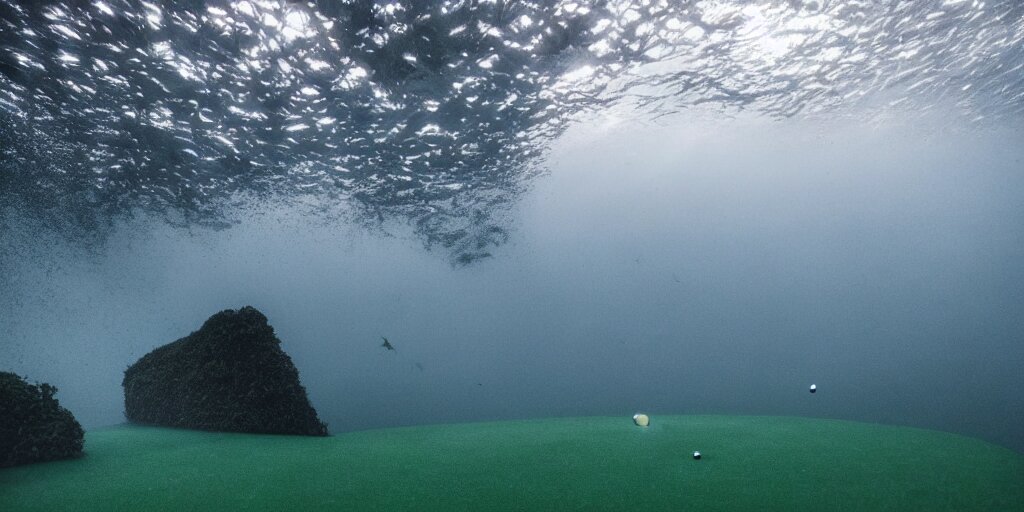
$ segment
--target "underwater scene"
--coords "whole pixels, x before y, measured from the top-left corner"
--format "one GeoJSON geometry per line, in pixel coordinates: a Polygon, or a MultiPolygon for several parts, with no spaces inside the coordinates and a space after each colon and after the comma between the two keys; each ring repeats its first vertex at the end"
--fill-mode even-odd
{"type": "Polygon", "coordinates": [[[231,511],[235,510],[536,511],[1024,511],[1024,3],[1017,0],[0,0],[0,511],[231,511]]]}

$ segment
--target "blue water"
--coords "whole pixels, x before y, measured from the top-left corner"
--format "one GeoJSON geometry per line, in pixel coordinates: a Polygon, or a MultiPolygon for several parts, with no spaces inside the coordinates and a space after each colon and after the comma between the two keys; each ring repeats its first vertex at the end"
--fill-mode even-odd
{"type": "Polygon", "coordinates": [[[1022,115],[1024,111],[1024,7],[1018,1],[793,2],[281,2],[0,2],[0,368],[59,386],[61,401],[89,427],[122,421],[122,369],[153,348],[186,335],[216,311],[252,304],[265,313],[297,365],[314,404],[335,430],[448,421],[647,411],[810,415],[920,426],[970,434],[1024,451],[1024,218],[1022,115]],[[381,335],[395,343],[394,353],[378,350],[381,335]]]}

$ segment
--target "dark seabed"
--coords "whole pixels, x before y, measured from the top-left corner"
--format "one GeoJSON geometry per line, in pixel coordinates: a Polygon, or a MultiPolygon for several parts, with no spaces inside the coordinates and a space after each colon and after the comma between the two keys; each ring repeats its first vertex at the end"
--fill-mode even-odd
{"type": "Polygon", "coordinates": [[[124,421],[123,371],[151,349],[187,335],[215,312],[252,304],[266,315],[298,369],[312,403],[334,434],[389,427],[559,417],[658,415],[694,414],[799,416],[922,428],[973,437],[1024,454],[1024,60],[1024,4],[1015,0],[804,1],[461,1],[427,2],[144,1],[38,2],[0,0],[0,369],[50,384],[88,432],[124,421]]]}

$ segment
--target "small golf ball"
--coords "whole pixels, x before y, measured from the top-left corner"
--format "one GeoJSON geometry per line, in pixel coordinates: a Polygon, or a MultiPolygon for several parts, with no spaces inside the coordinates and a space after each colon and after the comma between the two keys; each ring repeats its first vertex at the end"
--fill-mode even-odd
{"type": "Polygon", "coordinates": [[[642,427],[647,427],[649,424],[649,418],[646,414],[638,413],[633,416],[633,420],[636,425],[642,427]]]}
{"type": "Polygon", "coordinates": [[[812,384],[809,389],[810,393],[815,393],[817,389],[816,385],[814,384],[812,384]]]}
{"type": "Polygon", "coordinates": [[[696,460],[700,460],[701,458],[701,454],[699,451],[695,451],[693,454],[693,458],[696,460]]]}

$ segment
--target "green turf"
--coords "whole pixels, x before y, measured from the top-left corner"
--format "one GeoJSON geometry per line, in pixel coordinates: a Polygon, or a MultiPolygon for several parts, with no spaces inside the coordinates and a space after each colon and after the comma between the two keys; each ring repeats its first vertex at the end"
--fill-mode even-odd
{"type": "Polygon", "coordinates": [[[305,510],[586,510],[642,510],[919,511],[1024,511],[1024,457],[1012,451],[967,437],[933,431],[840,421],[781,417],[653,416],[651,428],[634,427],[630,418],[593,417],[400,428],[351,433],[322,438],[212,433],[147,427],[125,426],[87,432],[85,458],[0,470],[0,510],[80,511],[305,510]],[[701,461],[691,459],[694,449],[705,454],[701,461]]]}

